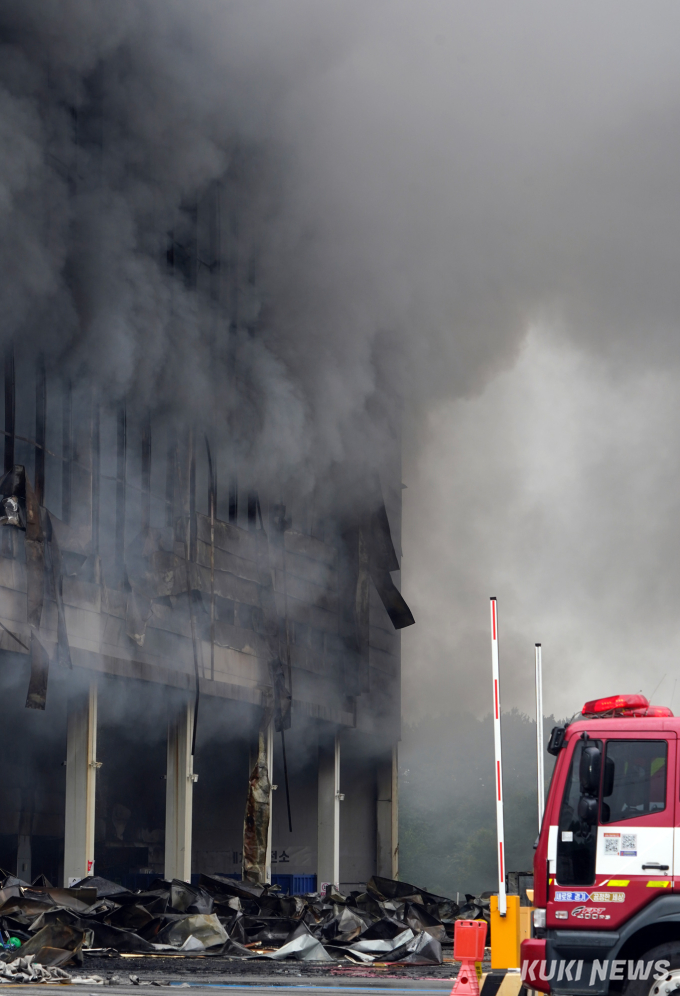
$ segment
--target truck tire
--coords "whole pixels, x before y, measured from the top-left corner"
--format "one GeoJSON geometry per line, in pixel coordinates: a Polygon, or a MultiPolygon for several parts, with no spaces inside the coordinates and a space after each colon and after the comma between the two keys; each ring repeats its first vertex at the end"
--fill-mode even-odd
{"type": "Polygon", "coordinates": [[[680,941],[673,941],[658,946],[643,953],[639,959],[631,959],[635,961],[652,962],[652,966],[658,961],[665,961],[670,963],[666,976],[658,980],[653,977],[659,974],[652,968],[647,979],[628,979],[624,981],[622,990],[623,996],[667,996],[666,987],[670,985],[672,993],[675,988],[680,996],[680,941]]]}

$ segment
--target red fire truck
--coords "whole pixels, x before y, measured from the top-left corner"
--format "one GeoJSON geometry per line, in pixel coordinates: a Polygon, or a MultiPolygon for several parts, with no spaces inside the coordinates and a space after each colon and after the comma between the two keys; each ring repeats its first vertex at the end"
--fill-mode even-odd
{"type": "Polygon", "coordinates": [[[627,996],[665,996],[680,986],[680,758],[678,751],[680,721],[667,708],[651,706],[643,695],[626,695],[587,702],[579,719],[552,731],[548,750],[556,759],[534,861],[534,893],[533,936],[521,945],[522,969],[526,987],[559,994],[591,994],[623,993],[627,996]]]}

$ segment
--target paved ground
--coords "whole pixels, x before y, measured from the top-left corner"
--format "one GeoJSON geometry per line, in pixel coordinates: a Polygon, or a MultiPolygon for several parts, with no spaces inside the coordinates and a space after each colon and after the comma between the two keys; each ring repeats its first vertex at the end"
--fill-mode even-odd
{"type": "MultiPolygon", "coordinates": [[[[287,996],[330,996],[343,991],[349,996],[379,996],[382,992],[394,996],[426,996],[450,993],[459,965],[452,962],[450,946],[445,952],[446,961],[443,965],[422,966],[356,965],[341,961],[329,964],[289,962],[249,961],[210,957],[177,958],[157,957],[128,957],[100,958],[87,955],[83,967],[68,966],[66,970],[73,976],[98,976],[104,980],[104,985],[83,984],[71,985],[70,989],[86,996],[105,992],[122,996],[141,996],[140,989],[150,994],[159,987],[167,991],[180,988],[191,989],[191,996],[215,996],[217,990],[223,990],[226,996],[271,996],[276,993],[287,996]]],[[[29,996],[64,996],[64,985],[0,985],[0,996],[2,988],[20,989],[29,996]]],[[[488,957],[483,966],[485,973],[490,967],[488,957]]]]}
{"type": "MultiPolygon", "coordinates": [[[[418,994],[438,996],[450,992],[453,983],[449,980],[398,980],[394,979],[343,981],[339,984],[330,980],[309,984],[301,979],[297,984],[283,983],[277,976],[254,984],[249,980],[205,984],[168,981],[169,989],[191,988],[191,996],[215,996],[216,991],[222,990],[232,996],[270,996],[274,993],[288,994],[295,996],[328,996],[329,992],[345,992],[350,996],[365,994],[372,996],[387,993],[391,996],[418,996],[418,994]]],[[[104,992],[129,996],[139,996],[141,987],[129,984],[88,987],[84,985],[76,987],[85,994],[100,994],[104,992]]],[[[20,990],[28,996],[64,996],[64,986],[41,985],[24,985],[7,987],[20,990]]]]}

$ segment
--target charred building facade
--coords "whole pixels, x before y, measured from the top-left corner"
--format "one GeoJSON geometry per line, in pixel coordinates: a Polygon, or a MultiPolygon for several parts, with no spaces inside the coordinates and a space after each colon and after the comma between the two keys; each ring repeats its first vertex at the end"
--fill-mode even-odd
{"type": "MultiPolygon", "coordinates": [[[[381,425],[379,457],[331,461],[310,476],[291,463],[288,473],[268,471],[268,457],[244,444],[259,401],[243,389],[248,359],[259,334],[251,228],[237,220],[228,175],[176,210],[176,227],[155,232],[147,256],[170,300],[161,306],[184,316],[180,336],[196,336],[191,350],[202,350],[220,374],[205,380],[205,399],[146,396],[143,378],[131,376],[125,391],[107,388],[107,350],[80,367],[76,349],[40,351],[19,323],[4,336],[4,475],[0,484],[0,639],[3,777],[0,783],[0,865],[28,882],[40,875],[67,885],[95,873],[134,887],[158,877],[185,879],[200,872],[276,882],[288,891],[308,891],[334,882],[345,892],[376,874],[394,879],[398,874],[397,749],[400,733],[400,629],[414,621],[396,586],[400,567],[401,472],[398,398],[386,387],[375,392],[373,418],[381,425]]],[[[100,96],[71,117],[79,131],[70,148],[87,152],[88,165],[57,163],[64,176],[59,195],[75,212],[63,261],[80,324],[96,322],[98,311],[84,292],[90,267],[107,272],[100,242],[77,227],[79,207],[99,197],[107,161],[100,96]]]]}
{"type": "Polygon", "coordinates": [[[0,485],[2,509],[0,572],[0,638],[5,722],[0,737],[6,768],[0,795],[0,863],[26,880],[39,874],[69,882],[94,872],[115,879],[154,875],[189,880],[192,872],[237,874],[259,879],[285,874],[284,886],[336,883],[346,889],[375,873],[396,878],[398,857],[396,763],[400,710],[399,628],[413,620],[391,577],[398,569],[399,506],[374,491],[363,515],[350,524],[317,514],[311,497],[307,502],[268,500],[253,488],[244,491],[233,476],[221,497],[219,468],[205,433],[192,428],[180,433],[156,427],[151,417],[133,430],[123,407],[113,413],[38,369],[19,370],[10,349],[5,358],[5,474],[0,485]]]}

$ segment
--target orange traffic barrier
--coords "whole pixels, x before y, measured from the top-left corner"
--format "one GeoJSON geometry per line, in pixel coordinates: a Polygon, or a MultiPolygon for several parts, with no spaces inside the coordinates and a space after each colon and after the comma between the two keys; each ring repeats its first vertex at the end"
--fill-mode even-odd
{"type": "Polygon", "coordinates": [[[487,932],[487,925],[485,920],[460,920],[455,922],[454,929],[454,960],[462,963],[450,996],[479,996],[479,985],[475,963],[483,961],[487,932]]]}

